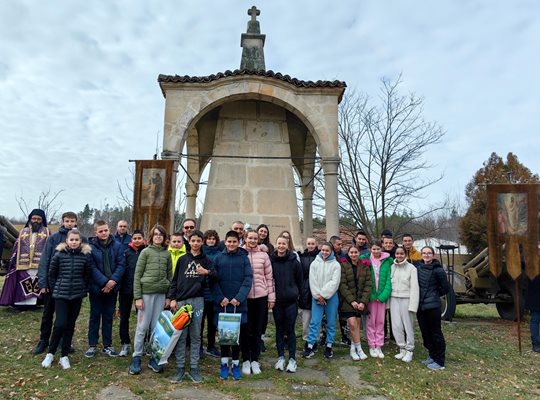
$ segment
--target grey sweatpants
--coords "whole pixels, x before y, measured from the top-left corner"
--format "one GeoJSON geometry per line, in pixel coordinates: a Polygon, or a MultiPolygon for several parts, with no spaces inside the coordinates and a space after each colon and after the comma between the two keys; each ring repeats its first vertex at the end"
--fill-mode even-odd
{"type": "Polygon", "coordinates": [[[144,339],[149,328],[151,333],[152,333],[161,312],[164,308],[165,304],[165,294],[143,294],[142,298],[144,303],[144,310],[138,310],[137,317],[137,323],[134,341],[134,348],[133,357],[142,356],[144,352],[144,339]]]}
{"type": "Polygon", "coordinates": [[[192,304],[193,312],[191,323],[182,332],[175,348],[175,353],[178,370],[184,367],[186,356],[186,342],[188,334],[190,338],[190,368],[198,368],[199,358],[200,358],[201,336],[201,330],[204,305],[204,297],[197,297],[195,298],[189,298],[181,301],[177,301],[178,307],[180,307],[186,304],[192,304]]]}
{"type": "Polygon", "coordinates": [[[414,327],[413,322],[415,313],[408,311],[409,303],[409,298],[405,298],[391,297],[390,302],[390,310],[392,331],[397,345],[402,349],[409,351],[414,351],[414,327]]]}

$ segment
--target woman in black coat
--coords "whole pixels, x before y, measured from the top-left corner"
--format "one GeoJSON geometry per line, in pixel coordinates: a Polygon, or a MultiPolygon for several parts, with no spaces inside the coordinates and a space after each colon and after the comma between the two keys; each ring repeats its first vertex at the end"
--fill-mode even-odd
{"type": "Polygon", "coordinates": [[[302,254],[300,254],[300,261],[302,268],[303,283],[299,299],[299,308],[302,314],[302,333],[303,341],[307,343],[307,338],[309,330],[309,325],[311,317],[311,312],[312,296],[309,284],[309,271],[311,263],[314,261],[319,251],[315,238],[308,238],[306,241],[306,248],[302,254]]]}
{"type": "Polygon", "coordinates": [[[446,344],[441,328],[441,323],[440,296],[445,295],[449,290],[449,286],[446,274],[442,266],[438,260],[434,258],[434,248],[427,246],[421,249],[422,261],[417,267],[419,288],[419,306],[417,314],[418,323],[422,334],[424,347],[428,350],[428,358],[421,362],[432,370],[440,370],[444,369],[446,344]]]}
{"type": "Polygon", "coordinates": [[[83,244],[79,231],[72,229],[67,234],[66,243],[59,244],[56,248],[57,253],[53,256],[49,269],[49,280],[52,291],[52,296],[55,300],[55,321],[48,353],[42,363],[42,367],[49,368],[53,361],[56,351],[61,340],[62,344],[60,364],[64,370],[70,368],[70,363],[68,357],[77,318],[79,314],[83,298],[87,295],[91,272],[91,247],[87,244],[83,244]]]}

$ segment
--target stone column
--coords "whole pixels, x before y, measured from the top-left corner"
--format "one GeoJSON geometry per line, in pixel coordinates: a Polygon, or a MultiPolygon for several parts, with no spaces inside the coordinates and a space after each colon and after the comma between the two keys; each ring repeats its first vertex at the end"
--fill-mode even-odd
{"type": "Polygon", "coordinates": [[[303,234],[305,239],[313,235],[313,208],[312,201],[313,203],[314,184],[312,180],[308,180],[304,178],[305,183],[302,187],[303,203],[303,234]]]}
{"type": "Polygon", "coordinates": [[[188,154],[187,161],[186,191],[186,218],[196,218],[196,201],[199,188],[200,174],[200,159],[197,157],[189,157],[189,155],[198,154],[199,152],[199,137],[197,129],[193,128],[189,133],[186,141],[187,153],[188,154]]]}
{"type": "Polygon", "coordinates": [[[325,184],[325,203],[326,221],[327,239],[334,235],[339,235],[339,224],[337,178],[339,165],[340,161],[339,157],[329,157],[322,160],[324,170],[325,184]]]}

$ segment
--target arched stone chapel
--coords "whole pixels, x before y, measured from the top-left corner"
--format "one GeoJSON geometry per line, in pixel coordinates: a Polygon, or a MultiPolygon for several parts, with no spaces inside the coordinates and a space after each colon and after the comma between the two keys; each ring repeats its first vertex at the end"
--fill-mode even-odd
{"type": "Polygon", "coordinates": [[[187,161],[186,177],[186,216],[194,218],[202,173],[209,163],[210,169],[200,229],[215,229],[223,236],[234,221],[241,220],[255,227],[262,222],[269,226],[273,242],[281,230],[290,230],[295,244],[301,244],[300,236],[310,236],[313,230],[312,207],[316,156],[320,158],[324,178],[326,227],[328,237],[338,233],[337,175],[339,162],[338,139],[338,106],[347,85],[341,81],[303,81],[266,69],[264,55],[265,35],[260,33],[259,11],[253,6],[247,13],[252,17],[248,22],[247,32],[241,36],[242,57],[240,69],[208,76],[159,75],[158,81],[166,101],[162,158],[180,161],[183,156],[187,161]],[[301,233],[294,180],[295,172],[299,179],[303,201],[303,231],[301,233]]]}

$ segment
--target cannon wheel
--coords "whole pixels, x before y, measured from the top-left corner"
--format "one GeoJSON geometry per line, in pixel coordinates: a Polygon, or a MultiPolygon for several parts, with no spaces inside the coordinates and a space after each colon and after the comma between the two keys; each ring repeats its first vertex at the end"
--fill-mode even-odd
{"type": "Polygon", "coordinates": [[[449,291],[445,296],[441,296],[441,320],[452,321],[456,310],[457,301],[456,303],[456,295],[452,286],[449,291]]]}
{"type": "MultiPolygon", "coordinates": [[[[496,307],[499,315],[502,319],[507,320],[515,321],[517,318],[515,303],[516,299],[516,295],[515,284],[513,281],[509,280],[500,285],[500,289],[499,293],[510,295],[512,300],[511,302],[501,303],[496,303],[496,307]]],[[[520,315],[524,316],[523,315],[525,307],[525,296],[522,294],[520,297],[520,315]]]]}

